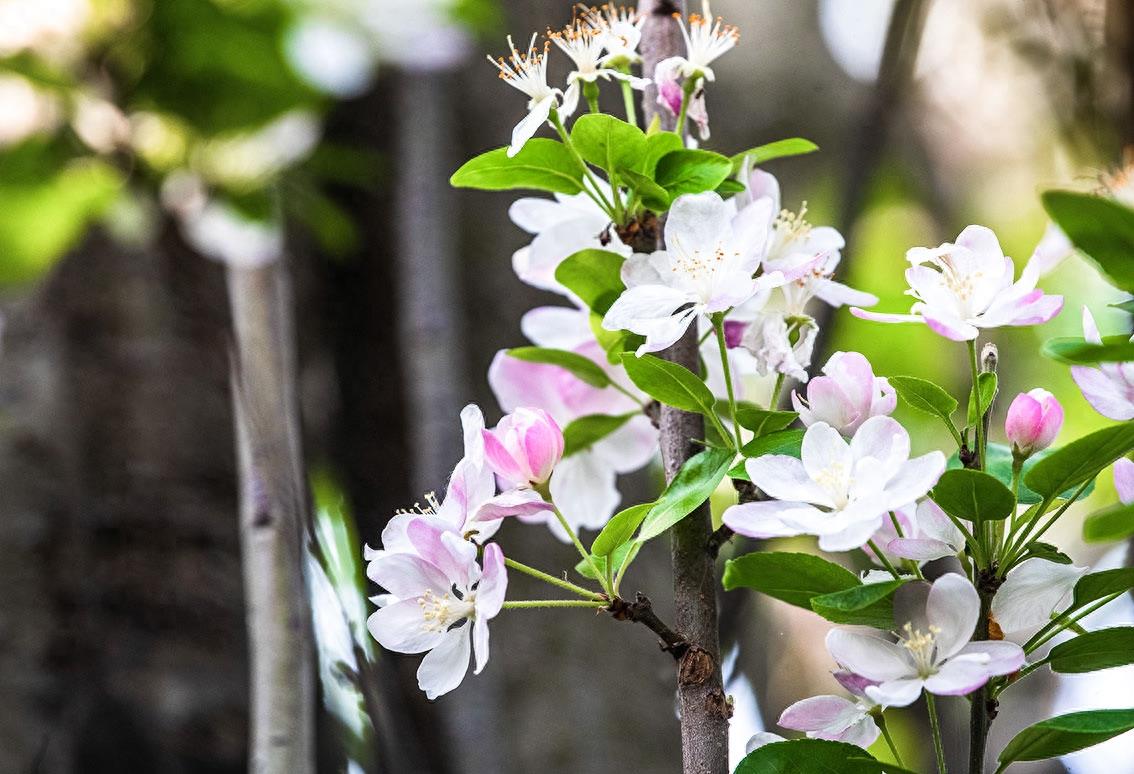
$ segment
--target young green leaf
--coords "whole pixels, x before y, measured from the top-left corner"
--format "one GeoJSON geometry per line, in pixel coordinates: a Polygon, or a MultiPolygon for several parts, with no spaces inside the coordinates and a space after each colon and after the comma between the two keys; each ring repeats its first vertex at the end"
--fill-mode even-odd
{"type": "Polygon", "coordinates": [[[632,506],[614,515],[603,528],[591,545],[591,554],[598,556],[607,556],[620,546],[632,540],[635,532],[655,504],[651,502],[632,506]]]}
{"type": "Polygon", "coordinates": [[[1134,663],[1134,626],[1122,626],[1087,632],[1055,646],[1050,652],[1048,659],[1052,670],[1059,673],[1083,673],[1111,668],[1134,663]]]}
{"type": "Polygon", "coordinates": [[[958,469],[945,471],[929,495],[944,511],[955,517],[972,522],[999,521],[1008,517],[1014,510],[1015,500],[1010,490],[994,476],[979,470],[958,469]]]}
{"type": "Polygon", "coordinates": [[[556,193],[575,194],[582,192],[582,171],[565,145],[555,140],[544,138],[535,138],[528,141],[520,152],[510,159],[507,155],[507,148],[496,149],[477,156],[463,164],[449,179],[453,187],[493,190],[532,189],[556,193]]]}
{"type": "Polygon", "coordinates": [[[635,191],[645,206],[649,209],[659,213],[668,210],[670,203],[669,193],[650,178],[640,173],[630,170],[624,170],[619,173],[621,178],[631,189],[635,191]]]}
{"type": "Polygon", "coordinates": [[[652,178],[655,172],[658,161],[664,156],[676,150],[684,149],[684,144],[679,135],[673,132],[662,131],[648,134],[647,139],[646,153],[641,166],[637,171],[652,178]]]}
{"type": "MultiPolygon", "coordinates": [[[[629,542],[619,546],[609,555],[596,555],[592,554],[590,558],[599,571],[605,574],[608,562],[609,561],[612,567],[611,574],[617,574],[624,565],[628,566],[635,558],[642,544],[635,542],[629,542]]],[[[594,574],[588,561],[581,558],[574,568],[582,576],[592,580],[599,580],[594,574]]]]}
{"type": "Polygon", "coordinates": [[[798,607],[810,610],[812,597],[848,590],[860,586],[861,582],[855,574],[839,565],[812,554],[777,552],[755,552],[726,561],[722,581],[724,589],[751,588],[798,607]]]}
{"type": "Polygon", "coordinates": [[[907,581],[895,580],[862,585],[846,590],[814,597],[810,602],[811,608],[825,619],[835,623],[853,625],[864,625],[890,631],[894,628],[893,605],[893,593],[907,581]]]}
{"type": "MultiPolygon", "coordinates": [[[[985,471],[994,476],[1009,488],[1012,484],[1012,476],[1013,456],[1010,447],[1002,444],[989,443],[986,448],[985,471]]],[[[1018,484],[1019,504],[1031,505],[1041,502],[1043,498],[1032,490],[1022,480],[1018,484]]],[[[1028,472],[1040,461],[1057,450],[1050,448],[1036,453],[1027,459],[1022,466],[1021,479],[1026,478],[1028,472]]],[[[955,452],[947,462],[947,469],[958,469],[964,466],[955,452]]],[[[1062,492],[1059,496],[1066,499],[1072,497],[1074,488],[1062,492]]],[[[1093,481],[1084,492],[1084,497],[1094,489],[1093,481]]]]}
{"type": "Polygon", "coordinates": [[[779,158],[807,154],[818,150],[819,148],[816,144],[808,140],[796,137],[776,141],[764,144],[736,154],[730,159],[732,166],[732,174],[739,173],[746,158],[755,166],[779,158]]]}
{"type": "Polygon", "coordinates": [[[741,449],[742,458],[729,472],[729,477],[745,480],[751,480],[744,466],[744,460],[771,454],[787,455],[799,458],[801,454],[802,440],[805,433],[804,429],[789,429],[769,433],[753,439],[745,444],[741,449]]]}
{"type": "Polygon", "coordinates": [[[558,366],[568,371],[577,378],[592,386],[602,388],[610,385],[610,379],[604,370],[592,360],[576,353],[565,350],[530,346],[507,349],[508,356],[528,362],[558,366]]]}
{"type": "Polygon", "coordinates": [[[609,331],[602,327],[602,316],[592,311],[588,319],[590,328],[597,342],[606,354],[608,362],[614,365],[620,365],[623,353],[636,351],[645,338],[625,331],[609,331]]]}
{"type": "Polygon", "coordinates": [[[616,253],[599,249],[589,248],[573,253],[561,262],[555,272],[555,278],[559,283],[573,292],[595,313],[603,315],[623,291],[625,286],[621,278],[621,270],[625,259],[616,253]]]}
{"type": "Polygon", "coordinates": [[[1093,260],[1111,284],[1127,292],[1134,292],[1134,262],[1129,257],[1134,254],[1134,210],[1118,202],[1098,196],[1067,191],[1047,191],[1042,196],[1043,205],[1052,219],[1069,237],[1074,246],[1093,260]]]}
{"type": "Polygon", "coordinates": [[[659,159],[654,176],[655,181],[673,197],[681,195],[715,190],[729,175],[731,170],[731,163],[727,157],[710,151],[698,149],[681,149],[670,152],[659,159]]]}
{"type": "Polygon", "coordinates": [[[905,403],[917,410],[937,416],[943,420],[955,436],[957,432],[951,418],[958,407],[958,402],[942,388],[930,381],[910,376],[891,376],[888,381],[905,403]]]}
{"type": "Polygon", "coordinates": [[[816,739],[798,739],[789,741],[776,742],[762,746],[747,755],[735,769],[734,774],[914,774],[908,770],[896,765],[879,761],[860,747],[845,743],[816,739]]]}
{"type": "Polygon", "coordinates": [[[642,543],[661,534],[679,522],[700,505],[706,501],[723,479],[733,459],[733,452],[725,449],[706,449],[686,461],[644,519],[637,540],[642,543]]]}
{"type": "Polygon", "coordinates": [[[742,427],[751,431],[758,437],[783,430],[793,423],[798,417],[798,413],[793,411],[769,411],[750,404],[741,403],[737,406],[736,420],[742,427]]]}
{"type": "Polygon", "coordinates": [[[1134,448],[1134,422],[1126,422],[1105,428],[1078,439],[1055,451],[1034,465],[1024,478],[1024,483],[1042,497],[1053,498],[1065,491],[1089,481],[1105,468],[1134,448]]]}
{"type": "Polygon", "coordinates": [[[563,428],[564,442],[564,449],[563,456],[567,457],[590,448],[591,446],[619,429],[640,412],[630,412],[622,415],[607,415],[599,414],[582,416],[572,421],[563,428]]]}
{"type": "Polygon", "coordinates": [[[1080,578],[1074,587],[1072,603],[1068,611],[1078,610],[1106,597],[1123,593],[1134,588],[1134,568],[1118,568],[1088,574],[1080,578]]]}
{"type": "Polygon", "coordinates": [[[1012,762],[1042,760],[1071,753],[1097,744],[1134,728],[1134,709],[1112,709],[1070,713],[1045,720],[1026,728],[1014,737],[1000,754],[998,771],[1002,771],[1012,762]]]}
{"type": "Polygon", "coordinates": [[[1134,505],[1116,504],[1089,514],[1085,519],[1083,525],[1083,539],[1089,543],[1110,542],[1124,539],[1134,534],[1134,505]]]}
{"type": "Polygon", "coordinates": [[[707,415],[712,414],[715,400],[710,390],[700,378],[682,366],[648,354],[638,357],[631,353],[625,353],[622,360],[628,376],[637,387],[661,403],[683,410],[707,415]]]}
{"type": "Polygon", "coordinates": [[[970,427],[976,425],[991,406],[997,391],[997,375],[992,372],[983,372],[978,375],[978,384],[979,406],[973,401],[971,393],[969,399],[967,413],[967,423],[970,427]]]}
{"type": "Polygon", "coordinates": [[[582,115],[576,120],[571,130],[571,142],[584,160],[610,173],[616,173],[621,169],[636,169],[645,159],[647,148],[646,135],[637,127],[607,114],[596,113],[582,115]]]}
{"type": "Polygon", "coordinates": [[[1042,346],[1041,351],[1047,357],[1069,364],[1093,364],[1103,362],[1125,362],[1134,361],[1134,344],[1126,335],[1104,336],[1102,344],[1095,344],[1078,337],[1060,337],[1047,340],[1042,346]]]}

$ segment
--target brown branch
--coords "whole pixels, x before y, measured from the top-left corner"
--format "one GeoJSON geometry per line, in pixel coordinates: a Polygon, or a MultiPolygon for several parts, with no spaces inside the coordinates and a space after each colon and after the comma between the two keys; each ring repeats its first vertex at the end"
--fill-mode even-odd
{"type": "Polygon", "coordinates": [[[632,622],[644,625],[656,634],[660,640],[659,645],[662,650],[669,653],[679,661],[689,647],[689,643],[660,619],[654,612],[649,598],[639,592],[632,603],[618,597],[614,598],[607,610],[615,620],[632,622]]]}

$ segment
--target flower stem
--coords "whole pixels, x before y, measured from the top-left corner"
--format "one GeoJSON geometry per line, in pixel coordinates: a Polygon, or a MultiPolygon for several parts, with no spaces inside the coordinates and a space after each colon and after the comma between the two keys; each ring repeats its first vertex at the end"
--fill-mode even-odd
{"type": "Polygon", "coordinates": [[[601,609],[607,606],[606,602],[579,600],[511,600],[503,602],[503,609],[525,609],[548,608],[578,608],[601,609]]]}
{"type": "Polygon", "coordinates": [[[883,714],[879,713],[875,718],[875,722],[882,734],[895,760],[898,765],[904,767],[904,763],[898,749],[893,740],[888,728],[883,714]]]}
{"type": "Polygon", "coordinates": [[[935,703],[935,699],[933,695],[927,691],[925,697],[928,714],[932,732],[938,772],[940,774],[946,774],[947,769],[946,765],[940,725],[935,703]]]}
{"type": "MultiPolygon", "coordinates": [[[[979,383],[980,367],[975,338],[967,342],[970,356],[970,363],[972,375],[972,399],[978,410],[980,409],[980,390],[979,383]]],[[[977,417],[974,430],[976,438],[975,463],[976,470],[984,470],[985,443],[983,415],[977,417]]]]}
{"type": "Polygon", "coordinates": [[[741,434],[741,428],[736,416],[737,410],[724,330],[723,323],[723,314],[715,314],[712,318],[712,323],[717,337],[729,407],[735,434],[736,448],[739,452],[743,445],[741,434]]]}
{"type": "Polygon", "coordinates": [[[588,81],[583,84],[582,90],[590,112],[595,113],[599,113],[599,89],[597,83],[592,81],[588,81]]]}
{"type": "Polygon", "coordinates": [[[767,408],[770,411],[775,411],[780,402],[780,396],[785,380],[785,374],[781,372],[777,374],[776,380],[773,387],[767,408]]]}
{"type": "Polygon", "coordinates": [[[684,144],[685,136],[685,127],[690,99],[695,89],[700,76],[694,76],[686,79],[683,84],[683,93],[681,105],[675,128],[675,132],[681,137],[684,144]]]}
{"type": "Polygon", "coordinates": [[[605,601],[604,596],[572,583],[506,557],[504,558],[505,566],[531,576],[549,584],[594,601],[605,601]]]}
{"type": "Polygon", "coordinates": [[[607,593],[611,594],[611,589],[607,587],[604,573],[600,571],[591,554],[582,544],[576,533],[569,524],[558,508],[553,507],[553,511],[561,526],[567,533],[578,551],[591,570],[594,576],[599,582],[607,593]]]}
{"type": "MultiPolygon", "coordinates": [[[[627,121],[630,124],[637,126],[636,105],[636,101],[631,84],[625,80],[620,81],[627,121]]],[[[625,66],[619,69],[624,72],[629,73],[629,66],[625,66]]]]}
{"type": "Polygon", "coordinates": [[[879,561],[887,571],[889,571],[896,580],[901,580],[902,576],[900,574],[873,539],[867,541],[867,544],[875,554],[879,561]]]}

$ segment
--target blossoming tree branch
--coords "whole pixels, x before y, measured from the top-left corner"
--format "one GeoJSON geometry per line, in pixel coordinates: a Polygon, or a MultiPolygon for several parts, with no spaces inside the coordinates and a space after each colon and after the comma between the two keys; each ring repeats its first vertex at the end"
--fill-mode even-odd
{"type": "MultiPolygon", "coordinates": [[[[1043,200],[1055,223],[1021,269],[987,227],[969,225],[951,243],[908,250],[905,276],[914,302],[906,313],[873,311],[877,298],[834,280],[844,239],[835,229],[809,223],[805,204],[785,208],[778,180],[759,167],[769,160],[817,150],[802,138],[773,142],[729,156],[698,146],[710,140],[707,94],[715,81],[713,63],[739,43],[738,30],[709,15],[671,15],[661,3],[645,9],[581,8],[571,25],[516,46],[494,64],[502,81],[528,100],[508,145],[472,158],[451,177],[455,187],[549,193],[514,201],[510,218],[534,238],[511,258],[519,280],[562,296],[565,303],[533,309],[521,321],[527,344],[497,352],[487,378],[506,416],[490,429],[475,404],[460,412],[465,446],[443,493],[391,518],[377,549],[367,549],[368,576],[380,589],[368,630],[388,650],[423,655],[418,673],[421,690],[435,700],[488,666],[490,620],[530,608],[568,615],[590,610],[647,626],[676,661],[685,772],[725,772],[730,704],[721,687],[716,638],[660,619],[644,593],[631,594],[634,560],[643,544],[675,532],[674,574],[708,566],[714,588],[717,550],[735,535],[766,541],[795,535],[818,539],[812,554],[759,549],[724,562],[723,589],[752,589],[836,623],[822,643],[835,665],[830,693],[784,707],[778,723],[793,739],[766,732],[754,736],[737,771],[909,771],[885,724],[889,711],[922,702],[932,734],[936,771],[947,771],[939,703],[968,705],[970,774],[1073,752],[1134,728],[1134,709],[1079,712],[1024,728],[1003,750],[986,750],[990,725],[1013,705],[1013,686],[1042,669],[1076,674],[1134,662],[1134,626],[1086,631],[1084,617],[1134,588],[1134,569],[1089,572],[1045,539],[1111,466],[1121,503],[1088,517],[1084,528],[1096,539],[1124,539],[1134,527],[1134,342],[1101,335],[1086,308],[1083,338],[1049,340],[1045,352],[1068,364],[1086,400],[1114,425],[1057,446],[1064,411],[1054,394],[1039,386],[1006,402],[998,396],[998,351],[980,340],[997,327],[1043,325],[1061,312],[1064,300],[1037,287],[1044,274],[1078,247],[1120,291],[1134,291],[1128,234],[1134,233],[1134,212],[1120,192],[1050,192],[1043,200]],[[923,324],[947,341],[972,385],[960,396],[913,374],[878,375],[862,353],[836,351],[813,375],[814,305],[826,304],[880,324],[923,324]],[[515,557],[492,538],[511,517],[576,548],[575,568],[540,567],[538,557],[515,557]],[[660,451],[674,464],[667,486],[650,502],[623,504],[617,477],[648,465],[660,451]],[[950,445],[914,456],[908,431],[891,416],[899,400],[941,421],[950,445]],[[713,533],[684,530],[719,487],[731,485],[738,496],[713,533]],[[508,572],[526,573],[548,585],[544,599],[509,599],[508,572]],[[562,89],[547,82],[552,55],[564,55],[572,68],[562,89]],[[599,110],[600,88],[619,90],[624,111],[616,117],[599,110]],[[836,560],[859,551],[877,568],[860,577],[836,560]],[[691,437],[668,436],[666,415],[695,418],[691,437]],[[771,376],[772,390],[752,395],[742,385],[750,375],[771,376]],[[881,736],[890,750],[885,761],[866,752],[881,736]],[[996,403],[1009,403],[1002,427],[990,421],[996,403]],[[684,341],[693,343],[692,358],[675,355],[684,341]],[[667,38],[684,42],[682,51],[664,51],[667,38]]],[[[715,593],[678,599],[679,618],[716,625],[715,593]]]]}

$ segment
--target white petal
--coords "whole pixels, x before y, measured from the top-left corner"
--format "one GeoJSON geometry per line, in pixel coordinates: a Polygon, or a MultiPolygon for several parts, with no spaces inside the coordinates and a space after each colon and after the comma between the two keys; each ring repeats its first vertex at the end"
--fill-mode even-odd
{"type": "Polygon", "coordinates": [[[992,615],[1005,633],[1011,633],[1047,623],[1056,609],[1070,593],[1081,576],[1086,573],[1088,568],[1052,562],[1035,556],[1025,561],[1010,571],[992,601],[992,615]]]}
{"type": "Polygon", "coordinates": [[[786,455],[766,455],[746,460],[745,468],[754,484],[770,497],[781,500],[810,502],[828,506],[834,505],[825,490],[811,479],[805,470],[803,464],[799,459],[786,455]]]}
{"type": "Polygon", "coordinates": [[[917,676],[889,681],[865,687],[866,696],[876,704],[887,707],[902,707],[910,705],[920,697],[924,682],[917,676]]]}
{"type": "Polygon", "coordinates": [[[577,531],[581,528],[599,529],[610,519],[622,498],[615,485],[616,474],[592,448],[564,458],[556,465],[550,480],[550,491],[553,501],[569,524],[577,531]]]}
{"type": "Polygon", "coordinates": [[[432,700],[456,688],[463,680],[468,668],[470,656],[470,638],[469,625],[465,624],[444,634],[439,644],[425,656],[417,672],[419,687],[425,692],[428,699],[432,700]]]}
{"type": "Polygon", "coordinates": [[[904,648],[894,643],[879,637],[866,635],[844,629],[836,629],[829,630],[826,640],[826,647],[833,659],[846,669],[870,680],[881,682],[898,680],[912,676],[915,672],[904,648]]]}
{"type": "Polygon", "coordinates": [[[507,156],[512,157],[519,153],[528,140],[532,137],[547,120],[555,101],[554,97],[549,96],[529,108],[530,112],[514,128],[507,156]]]}
{"type": "Polygon", "coordinates": [[[931,587],[926,605],[926,614],[929,626],[941,629],[937,636],[937,660],[942,661],[957,653],[973,636],[980,614],[980,598],[972,584],[967,578],[955,573],[948,573],[937,579],[931,587]]]}
{"type": "Polygon", "coordinates": [[[367,627],[372,636],[387,650],[403,653],[419,653],[433,648],[441,640],[441,633],[426,628],[426,624],[419,601],[415,598],[397,602],[382,607],[368,617],[367,627]]]}

